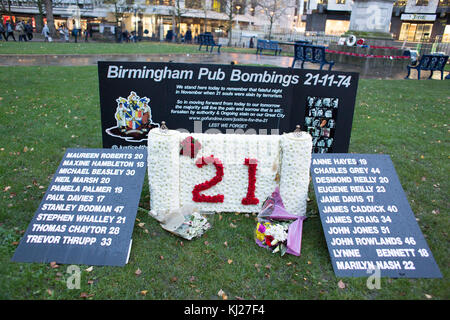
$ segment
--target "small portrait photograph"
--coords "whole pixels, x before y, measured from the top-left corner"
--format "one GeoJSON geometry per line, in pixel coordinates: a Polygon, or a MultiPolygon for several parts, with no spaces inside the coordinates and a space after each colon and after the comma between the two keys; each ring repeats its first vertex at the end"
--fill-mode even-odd
{"type": "Polygon", "coordinates": [[[318,107],[322,107],[322,98],[317,98],[317,100],[315,102],[315,106],[318,107]]]}
{"type": "Polygon", "coordinates": [[[319,128],[315,128],[314,133],[311,135],[314,137],[320,137],[321,131],[321,129],[319,128]]]}
{"type": "Polygon", "coordinates": [[[308,111],[308,116],[311,117],[315,117],[316,115],[316,109],[314,108],[310,109],[308,111]]]}
{"type": "Polygon", "coordinates": [[[315,98],[310,96],[308,96],[307,99],[307,103],[308,107],[310,107],[314,106],[314,102],[315,98]]]}
{"type": "Polygon", "coordinates": [[[335,121],[334,119],[330,119],[329,121],[328,119],[328,128],[334,128],[335,126],[335,121]]]}
{"type": "Polygon", "coordinates": [[[323,148],[319,147],[318,149],[320,150],[317,152],[322,153],[327,153],[328,149],[329,148],[323,148]]]}
{"type": "Polygon", "coordinates": [[[318,140],[316,146],[319,147],[325,147],[326,145],[324,140],[323,139],[319,139],[321,140],[318,140]]]}
{"type": "Polygon", "coordinates": [[[338,103],[339,99],[337,98],[332,98],[331,101],[331,106],[336,109],[337,107],[338,109],[338,103]]]}
{"type": "Polygon", "coordinates": [[[313,120],[312,125],[315,127],[319,127],[320,123],[320,119],[317,119],[317,118],[313,120]]]}
{"type": "Polygon", "coordinates": [[[333,138],[328,138],[326,142],[327,147],[330,148],[331,147],[333,142],[333,138]]]}
{"type": "Polygon", "coordinates": [[[311,126],[308,126],[307,131],[312,137],[314,132],[315,131],[315,127],[311,126]]]}
{"type": "Polygon", "coordinates": [[[310,126],[311,126],[313,119],[312,117],[305,117],[305,125],[309,127],[310,126]]]}
{"type": "Polygon", "coordinates": [[[318,137],[314,137],[312,140],[312,145],[315,146],[316,146],[318,139],[318,137]]]}
{"type": "Polygon", "coordinates": [[[325,117],[328,118],[332,118],[333,114],[333,113],[332,109],[327,109],[324,114],[325,117]]]}
{"type": "Polygon", "coordinates": [[[322,117],[324,113],[324,110],[322,109],[317,109],[316,114],[317,117],[322,117]]]}
{"type": "Polygon", "coordinates": [[[330,107],[331,105],[331,98],[323,98],[323,106],[326,107],[330,107]]]}
{"type": "Polygon", "coordinates": [[[320,129],[322,130],[321,135],[322,136],[327,138],[331,136],[330,135],[331,132],[329,128],[323,127],[325,128],[320,129]]]}

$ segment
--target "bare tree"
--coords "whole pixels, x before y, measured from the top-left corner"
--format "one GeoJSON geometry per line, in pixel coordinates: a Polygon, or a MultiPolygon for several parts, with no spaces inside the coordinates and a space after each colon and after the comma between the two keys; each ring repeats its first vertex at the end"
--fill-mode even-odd
{"type": "Polygon", "coordinates": [[[235,16],[236,12],[235,5],[237,1],[235,0],[226,0],[224,8],[224,12],[227,16],[226,29],[228,37],[228,46],[232,46],[232,33],[233,23],[235,16]]]}
{"type": "Polygon", "coordinates": [[[46,13],[47,25],[49,29],[51,36],[54,37],[56,36],[56,30],[54,21],[53,8],[53,0],[42,0],[44,1],[45,9],[46,13]]]}
{"type": "Polygon", "coordinates": [[[182,18],[182,17],[188,10],[184,7],[181,6],[181,0],[172,0],[173,2],[173,7],[171,10],[172,14],[172,18],[173,28],[175,35],[172,40],[173,42],[177,42],[181,41],[181,37],[179,37],[180,31],[180,25],[182,18]]]}
{"type": "Polygon", "coordinates": [[[276,21],[280,21],[286,14],[286,11],[293,6],[289,5],[287,0],[258,0],[257,4],[261,9],[261,10],[268,20],[269,26],[269,33],[268,38],[270,41],[272,34],[273,25],[276,21]]]}
{"type": "Polygon", "coordinates": [[[36,30],[39,34],[41,32],[44,25],[44,7],[43,0],[36,0],[36,5],[38,10],[38,14],[36,16],[36,30]]]}
{"type": "Polygon", "coordinates": [[[0,13],[4,13],[10,16],[12,16],[11,5],[12,5],[12,1],[10,0],[0,0],[0,13]]]}

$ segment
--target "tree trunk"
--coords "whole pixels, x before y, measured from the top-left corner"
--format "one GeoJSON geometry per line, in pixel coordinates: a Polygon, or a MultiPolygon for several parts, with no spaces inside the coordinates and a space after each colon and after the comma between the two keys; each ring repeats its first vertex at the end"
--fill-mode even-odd
{"type": "Polygon", "coordinates": [[[37,3],[38,13],[39,14],[35,15],[36,25],[36,31],[37,33],[41,33],[44,25],[44,19],[43,21],[44,13],[44,12],[42,0],[38,0],[37,3]]]}
{"type": "Polygon", "coordinates": [[[45,5],[46,17],[47,21],[47,25],[49,29],[50,33],[52,37],[56,37],[56,30],[54,21],[53,10],[53,0],[43,0],[45,5]]]}

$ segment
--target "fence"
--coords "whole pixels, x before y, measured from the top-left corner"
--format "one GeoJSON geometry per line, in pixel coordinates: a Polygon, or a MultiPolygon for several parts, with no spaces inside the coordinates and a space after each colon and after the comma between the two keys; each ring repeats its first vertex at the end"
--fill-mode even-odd
{"type": "MultiPolygon", "coordinates": [[[[290,31],[292,32],[274,33],[271,34],[271,40],[279,41],[284,42],[292,42],[300,40],[307,40],[316,45],[322,45],[327,46],[332,43],[337,43],[340,37],[335,35],[327,35],[323,32],[294,32],[290,31]]],[[[240,47],[244,47],[248,48],[250,43],[250,33],[255,36],[254,43],[256,47],[256,39],[268,39],[268,35],[262,31],[249,31],[233,30],[232,35],[232,46],[240,47]]],[[[228,38],[220,38],[220,44],[227,46],[228,44],[228,38]]]]}

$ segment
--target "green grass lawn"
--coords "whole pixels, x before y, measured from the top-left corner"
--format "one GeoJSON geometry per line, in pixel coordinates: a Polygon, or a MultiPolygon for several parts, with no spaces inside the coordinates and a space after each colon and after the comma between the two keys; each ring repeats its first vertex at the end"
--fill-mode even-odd
{"type": "MultiPolygon", "coordinates": [[[[198,50],[199,46],[195,44],[175,44],[163,42],[114,43],[92,42],[84,43],[86,42],[72,43],[54,42],[50,43],[46,42],[6,42],[2,41],[0,44],[0,54],[166,54],[169,52],[172,54],[180,54],[185,53],[193,54],[206,52],[203,47],[201,52],[198,50]]],[[[231,52],[254,53],[256,49],[248,49],[222,46],[221,51],[226,52],[231,52]]],[[[218,48],[214,48],[215,53],[218,48]]]]}
{"type": "Polygon", "coordinates": [[[102,147],[97,67],[0,67],[0,133],[1,137],[0,150],[0,299],[222,299],[216,294],[222,289],[230,299],[450,299],[449,272],[450,255],[448,242],[449,220],[448,210],[449,170],[449,93],[447,81],[428,80],[360,80],[353,124],[350,151],[356,153],[377,153],[390,154],[414,214],[443,275],[443,279],[382,279],[380,290],[368,290],[365,278],[338,278],[334,275],[313,194],[311,192],[304,229],[301,257],[274,255],[256,245],[253,239],[255,216],[240,214],[215,215],[212,219],[213,227],[202,238],[192,241],[183,240],[163,231],[157,222],[148,216],[149,196],[147,181],[144,182],[137,218],[142,225],[135,224],[130,261],[125,267],[96,267],[82,266],[81,290],[69,290],[66,286],[66,265],[14,263],[10,261],[16,247],[33,216],[67,148],[97,148],[102,147]],[[338,281],[343,281],[345,288],[338,287],[338,281]]]}

